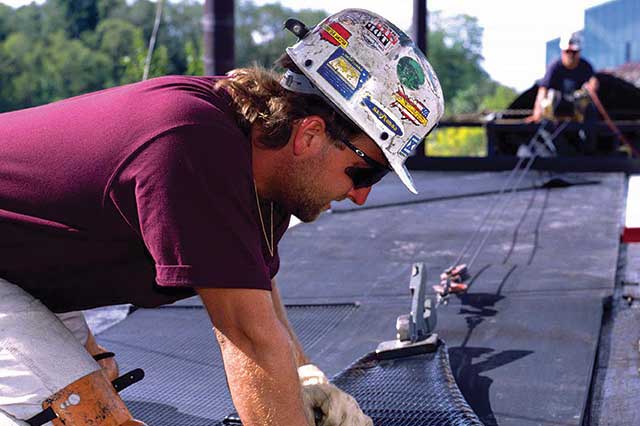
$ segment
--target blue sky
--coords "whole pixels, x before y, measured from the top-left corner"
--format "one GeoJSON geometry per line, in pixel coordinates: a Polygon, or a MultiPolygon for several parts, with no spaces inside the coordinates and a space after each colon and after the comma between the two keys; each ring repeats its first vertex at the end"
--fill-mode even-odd
{"type": "MultiPolygon", "coordinates": [[[[484,67],[494,80],[521,91],[532,85],[534,81],[543,76],[545,69],[545,42],[565,32],[583,28],[584,9],[607,2],[603,0],[538,0],[534,1],[512,0],[427,0],[429,10],[440,10],[444,15],[467,14],[477,17],[484,30],[483,47],[484,67]]],[[[408,30],[411,23],[412,7],[412,0],[319,0],[279,0],[278,2],[293,9],[308,8],[321,8],[331,13],[350,7],[369,9],[389,19],[401,28],[408,30]]],[[[27,0],[0,0],[0,3],[16,6],[29,3],[27,0]]],[[[254,0],[258,4],[270,3],[274,0],[254,0]]]]}

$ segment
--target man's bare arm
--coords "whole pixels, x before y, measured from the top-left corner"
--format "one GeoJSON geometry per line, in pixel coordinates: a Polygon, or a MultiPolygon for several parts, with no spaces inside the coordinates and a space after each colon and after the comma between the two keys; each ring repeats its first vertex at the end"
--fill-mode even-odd
{"type": "Polygon", "coordinates": [[[272,286],[272,298],[275,311],[279,319],[289,334],[293,347],[297,367],[310,363],[309,359],[304,352],[304,350],[288,320],[286,313],[275,278],[271,280],[272,286]]]}
{"type": "Polygon", "coordinates": [[[583,86],[589,89],[594,92],[598,92],[597,91],[599,87],[599,82],[596,76],[592,76],[583,86]]]}
{"type": "Polygon", "coordinates": [[[542,104],[543,99],[546,97],[548,90],[545,86],[540,86],[538,89],[535,101],[534,102],[532,115],[526,118],[524,122],[538,122],[541,120],[543,111],[542,104]]]}
{"type": "Polygon", "coordinates": [[[285,424],[295,426],[309,426],[306,417],[295,363],[293,346],[287,330],[276,314],[271,293],[263,290],[245,289],[228,289],[200,288],[198,291],[214,325],[224,362],[226,374],[234,404],[245,426],[280,426],[285,424]]]}

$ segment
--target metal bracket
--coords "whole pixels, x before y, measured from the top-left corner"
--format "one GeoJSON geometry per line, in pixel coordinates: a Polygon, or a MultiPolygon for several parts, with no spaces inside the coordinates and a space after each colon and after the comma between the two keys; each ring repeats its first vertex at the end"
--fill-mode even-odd
{"type": "Polygon", "coordinates": [[[426,297],[426,274],[423,263],[415,263],[412,267],[412,273],[410,281],[410,290],[412,297],[411,313],[409,314],[408,329],[408,335],[403,334],[405,329],[400,323],[400,316],[398,319],[397,327],[399,340],[404,341],[409,340],[413,343],[426,339],[435,329],[437,322],[437,317],[434,304],[431,298],[426,297]]]}
{"type": "Polygon", "coordinates": [[[408,352],[413,353],[435,350],[437,343],[437,336],[434,332],[437,322],[436,301],[426,295],[426,275],[424,263],[413,263],[411,270],[410,289],[412,300],[410,313],[398,316],[396,323],[397,340],[381,342],[376,351],[379,355],[385,353],[386,357],[405,356],[408,352]]]}

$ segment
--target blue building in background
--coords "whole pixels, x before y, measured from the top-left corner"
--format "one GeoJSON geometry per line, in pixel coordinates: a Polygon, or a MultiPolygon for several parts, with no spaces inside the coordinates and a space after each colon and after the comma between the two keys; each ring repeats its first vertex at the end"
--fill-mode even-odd
{"type": "Polygon", "coordinates": [[[558,37],[553,39],[546,42],[546,64],[548,68],[549,64],[560,57],[560,51],[559,47],[560,37],[558,37]]]}
{"type": "MultiPolygon", "coordinates": [[[[591,62],[596,70],[609,69],[614,69],[626,63],[640,62],[640,0],[613,0],[585,10],[585,25],[582,32],[583,42],[583,49],[582,56],[591,62]]],[[[546,49],[546,61],[547,65],[561,55],[558,45],[559,39],[554,39],[547,42],[546,49]]]]}

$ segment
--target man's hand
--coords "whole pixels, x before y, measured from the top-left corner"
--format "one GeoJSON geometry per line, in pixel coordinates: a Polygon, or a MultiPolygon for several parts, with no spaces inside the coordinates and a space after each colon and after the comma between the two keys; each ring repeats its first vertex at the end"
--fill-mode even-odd
{"type": "Polygon", "coordinates": [[[319,409],[322,414],[322,420],[318,426],[373,426],[372,420],[362,412],[358,404],[354,398],[329,383],[325,374],[316,366],[312,364],[307,364],[298,368],[298,373],[303,392],[303,399],[305,403],[306,413],[310,423],[314,424],[315,409],[319,409]]]}
{"type": "Polygon", "coordinates": [[[528,116],[524,118],[524,123],[539,123],[541,120],[541,114],[534,114],[528,116]]]}
{"type": "Polygon", "coordinates": [[[335,386],[327,383],[328,384],[316,384],[303,386],[303,397],[308,419],[312,422],[314,418],[314,409],[319,409],[322,413],[322,419],[318,426],[373,426],[372,419],[363,413],[355,399],[335,386]]]}

